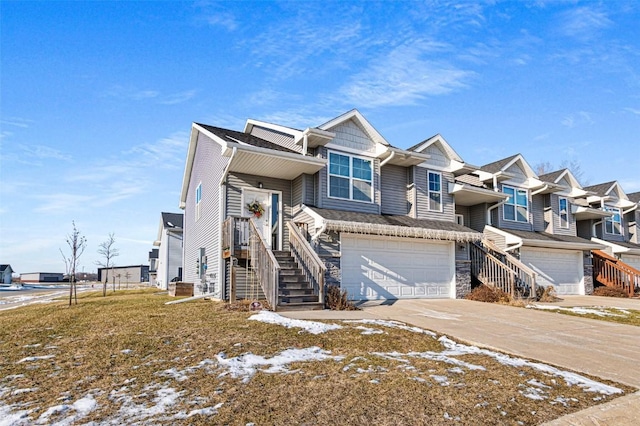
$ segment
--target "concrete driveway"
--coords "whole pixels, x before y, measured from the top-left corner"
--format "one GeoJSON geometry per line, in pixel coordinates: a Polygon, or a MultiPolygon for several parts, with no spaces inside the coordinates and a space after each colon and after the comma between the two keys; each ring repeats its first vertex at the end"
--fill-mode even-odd
{"type": "MultiPolygon", "coordinates": [[[[598,320],[576,317],[558,313],[464,300],[426,300],[422,299],[364,303],[362,311],[319,311],[291,312],[283,315],[294,318],[335,320],[339,319],[374,318],[400,321],[444,334],[474,345],[493,349],[626,384],[640,389],[640,327],[619,324],[598,320]]],[[[637,425],[640,418],[640,391],[558,419],[548,424],[561,426],[592,425],[637,425]]],[[[640,299],[619,299],[589,296],[574,296],[550,305],[565,306],[607,306],[640,310],[640,299]]]]}

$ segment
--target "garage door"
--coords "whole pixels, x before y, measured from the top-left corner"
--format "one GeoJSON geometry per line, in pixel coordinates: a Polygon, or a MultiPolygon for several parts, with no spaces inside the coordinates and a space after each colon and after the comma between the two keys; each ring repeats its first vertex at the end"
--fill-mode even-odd
{"type": "Polygon", "coordinates": [[[537,274],[537,284],[545,286],[554,285],[557,294],[570,295],[584,294],[584,271],[581,251],[533,248],[522,247],[521,252],[521,261],[534,270],[537,274]]]}
{"type": "Polygon", "coordinates": [[[400,238],[364,236],[342,233],[341,238],[341,260],[342,288],[347,291],[350,299],[359,300],[412,298],[449,298],[455,296],[455,274],[454,243],[413,239],[409,240],[400,238]]]}
{"type": "Polygon", "coordinates": [[[626,263],[630,266],[638,270],[640,270],[640,256],[638,255],[628,255],[622,254],[621,256],[621,260],[625,263],[626,263]]]}

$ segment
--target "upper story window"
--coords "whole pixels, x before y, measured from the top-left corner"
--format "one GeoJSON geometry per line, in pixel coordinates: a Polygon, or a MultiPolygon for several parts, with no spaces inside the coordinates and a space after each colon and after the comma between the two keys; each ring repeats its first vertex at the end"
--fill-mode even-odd
{"type": "Polygon", "coordinates": [[[622,235],[622,227],[620,209],[612,207],[605,206],[604,209],[605,211],[614,213],[612,217],[605,218],[605,233],[615,235],[622,235]]]}
{"type": "Polygon", "coordinates": [[[442,178],[440,173],[428,171],[428,209],[432,211],[442,211],[442,187],[441,182],[442,178]]]}
{"type": "Polygon", "coordinates": [[[523,189],[519,189],[507,186],[503,186],[503,192],[510,196],[503,207],[503,215],[505,220],[521,222],[528,222],[528,191],[523,189]]]}
{"type": "Polygon", "coordinates": [[[200,209],[202,197],[202,185],[203,184],[199,183],[196,189],[195,206],[195,219],[197,220],[200,218],[201,208],[200,209]]]}
{"type": "Polygon", "coordinates": [[[328,188],[329,196],[332,197],[365,202],[372,202],[373,198],[373,180],[372,161],[358,157],[330,152],[329,155],[329,177],[328,188]]]}
{"type": "Polygon", "coordinates": [[[568,203],[567,198],[559,198],[559,212],[560,228],[566,229],[569,228],[569,220],[568,203]]]}

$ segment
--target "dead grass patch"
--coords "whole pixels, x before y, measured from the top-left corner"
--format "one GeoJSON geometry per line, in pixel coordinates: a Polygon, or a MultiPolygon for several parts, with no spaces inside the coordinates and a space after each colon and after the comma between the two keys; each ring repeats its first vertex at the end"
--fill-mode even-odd
{"type": "Polygon", "coordinates": [[[599,286],[594,289],[593,294],[595,296],[613,297],[620,298],[628,298],[629,294],[621,288],[604,286],[599,286]]]}
{"type": "MultiPolygon", "coordinates": [[[[143,420],[155,424],[344,424],[410,425],[421,424],[447,424],[456,419],[463,424],[538,424],[613,398],[583,391],[576,386],[567,386],[563,379],[528,368],[508,367],[486,356],[464,355],[456,359],[482,366],[485,370],[458,369],[452,364],[422,357],[418,354],[442,352],[443,345],[433,336],[373,325],[365,326],[383,330],[378,334],[366,335],[352,323],[340,323],[344,328],[317,335],[246,319],[253,314],[240,309],[230,309],[223,303],[201,300],[177,305],[164,305],[171,297],[155,295],[150,291],[117,292],[104,299],[98,293],[81,295],[79,305],[68,308],[63,304],[37,305],[0,313],[0,390],[0,405],[12,405],[18,409],[29,409],[34,420],[49,408],[64,402],[69,404],[89,394],[95,398],[98,407],[81,422],[116,420],[128,394],[140,411],[155,404],[160,390],[172,389],[179,396],[161,415],[143,420]],[[284,373],[272,374],[260,371],[246,381],[223,374],[216,364],[216,356],[223,354],[228,359],[249,354],[271,357],[291,348],[308,348],[314,345],[344,359],[295,363],[284,373]],[[224,404],[211,416],[197,415],[181,420],[170,415],[216,404],[224,404]],[[531,388],[540,388],[544,399],[531,399],[531,388]],[[22,362],[25,357],[50,356],[54,357],[22,362]],[[402,354],[398,359],[383,356],[390,353],[402,354]],[[18,389],[35,389],[34,391],[15,393],[18,389]]],[[[622,385],[615,385],[627,392],[633,389],[622,385]]]]}

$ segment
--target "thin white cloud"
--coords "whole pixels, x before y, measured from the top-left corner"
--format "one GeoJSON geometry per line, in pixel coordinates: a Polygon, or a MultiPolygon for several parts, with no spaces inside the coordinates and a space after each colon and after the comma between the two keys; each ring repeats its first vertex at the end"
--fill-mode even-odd
{"type": "Polygon", "coordinates": [[[561,120],[561,124],[569,128],[573,128],[579,125],[583,125],[587,124],[589,125],[594,123],[594,120],[592,118],[591,113],[584,111],[580,111],[570,115],[561,120]]]}
{"type": "Polygon", "coordinates": [[[28,128],[30,124],[31,124],[35,121],[28,119],[26,119],[18,117],[10,117],[0,120],[0,124],[11,126],[23,128],[28,128]]]}
{"type": "Polygon", "coordinates": [[[613,22],[609,18],[606,13],[593,7],[586,6],[571,9],[562,14],[561,19],[562,31],[567,35],[576,38],[584,40],[590,39],[597,35],[599,31],[610,26],[613,22]]]}
{"type": "Polygon", "coordinates": [[[188,90],[167,96],[158,103],[166,105],[174,105],[179,104],[191,99],[196,95],[197,91],[195,90],[188,90]]]}
{"type": "Polygon", "coordinates": [[[210,25],[216,27],[221,27],[226,29],[227,31],[232,32],[236,30],[238,26],[237,20],[233,14],[229,12],[218,11],[212,13],[205,17],[206,22],[210,25]]]}
{"type": "Polygon", "coordinates": [[[445,51],[449,46],[433,42],[417,42],[397,47],[384,57],[372,60],[368,69],[352,77],[350,82],[339,90],[343,101],[348,104],[359,105],[366,105],[370,107],[392,105],[396,106],[405,105],[412,105],[427,97],[445,94],[466,87],[467,83],[475,73],[460,69],[448,63],[435,59],[435,53],[445,51]]]}
{"type": "Polygon", "coordinates": [[[30,159],[38,159],[66,161],[71,161],[72,159],[71,155],[66,154],[59,150],[48,146],[42,145],[25,145],[21,144],[20,147],[21,151],[21,155],[27,156],[30,159]]]}
{"type": "Polygon", "coordinates": [[[94,200],[95,196],[67,193],[52,193],[50,194],[39,195],[34,198],[42,201],[42,204],[35,208],[34,211],[41,213],[62,213],[71,212],[80,208],[89,202],[94,200]]]}
{"type": "Polygon", "coordinates": [[[640,109],[632,108],[625,108],[624,110],[631,113],[635,115],[639,115],[640,117],[640,109]]]}

